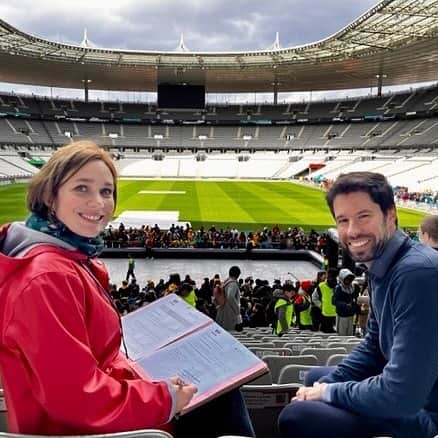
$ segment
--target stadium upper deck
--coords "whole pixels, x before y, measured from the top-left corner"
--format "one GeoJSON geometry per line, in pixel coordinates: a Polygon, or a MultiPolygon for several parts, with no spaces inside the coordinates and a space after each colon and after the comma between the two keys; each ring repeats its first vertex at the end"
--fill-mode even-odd
{"type": "Polygon", "coordinates": [[[144,150],[236,150],[251,151],[260,150],[335,149],[384,149],[435,148],[438,143],[438,88],[433,87],[377,97],[368,97],[345,100],[276,105],[237,105],[219,106],[209,105],[203,110],[161,110],[154,104],[138,104],[118,102],[89,102],[0,94],[0,149],[5,145],[47,146],[55,147],[70,141],[90,137],[103,146],[125,149],[144,150]]]}
{"type": "Polygon", "coordinates": [[[438,0],[384,0],[352,23],[326,39],[311,44],[283,49],[247,52],[187,53],[100,49],[74,46],[48,41],[20,31],[0,20],[0,81],[59,87],[82,88],[84,81],[89,88],[107,90],[132,90],[155,91],[158,83],[168,82],[204,85],[208,93],[224,92],[293,91],[339,89],[374,86],[383,80],[385,85],[394,85],[436,80],[438,68],[438,0]]]}

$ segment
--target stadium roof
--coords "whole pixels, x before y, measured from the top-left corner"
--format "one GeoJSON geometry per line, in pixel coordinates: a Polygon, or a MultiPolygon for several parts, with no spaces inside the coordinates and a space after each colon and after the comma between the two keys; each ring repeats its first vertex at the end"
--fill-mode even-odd
{"type": "Polygon", "coordinates": [[[237,92],[270,92],[276,87],[279,92],[362,88],[376,86],[379,78],[383,80],[383,85],[398,85],[438,80],[438,0],[384,0],[356,20],[330,37],[314,43],[282,49],[275,48],[264,51],[234,52],[169,52],[102,49],[69,45],[45,40],[25,33],[0,20],[0,81],[67,88],[82,88],[86,80],[90,89],[137,91],[156,91],[158,83],[204,85],[208,93],[237,92]]]}

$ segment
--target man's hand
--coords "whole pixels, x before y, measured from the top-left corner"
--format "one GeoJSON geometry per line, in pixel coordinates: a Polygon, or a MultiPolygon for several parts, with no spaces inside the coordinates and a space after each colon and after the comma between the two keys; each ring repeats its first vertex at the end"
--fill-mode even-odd
{"type": "Polygon", "coordinates": [[[323,400],[323,392],[328,384],[315,382],[313,387],[300,387],[297,392],[295,396],[291,399],[300,401],[307,400],[312,400],[314,401],[323,400]]]}

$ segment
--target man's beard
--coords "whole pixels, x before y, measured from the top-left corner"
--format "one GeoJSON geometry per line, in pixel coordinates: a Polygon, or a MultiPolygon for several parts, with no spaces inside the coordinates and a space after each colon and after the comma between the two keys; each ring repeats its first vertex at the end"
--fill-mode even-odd
{"type": "Polygon", "coordinates": [[[389,233],[385,233],[384,237],[377,242],[375,242],[374,235],[372,239],[373,241],[372,247],[363,254],[359,253],[353,254],[348,246],[341,242],[341,246],[352,259],[356,262],[366,263],[376,259],[383,253],[384,248],[390,237],[389,233]]]}

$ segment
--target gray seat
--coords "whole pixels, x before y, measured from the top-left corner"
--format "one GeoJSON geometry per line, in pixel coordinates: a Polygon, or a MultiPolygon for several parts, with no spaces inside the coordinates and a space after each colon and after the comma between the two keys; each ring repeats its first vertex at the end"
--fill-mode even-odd
{"type": "Polygon", "coordinates": [[[247,347],[251,347],[270,348],[275,348],[275,345],[271,342],[259,342],[252,340],[254,341],[247,342],[249,341],[242,342],[244,341],[239,341],[242,343],[247,347]]]}
{"type": "Polygon", "coordinates": [[[348,353],[352,352],[356,347],[358,344],[358,343],[338,342],[332,342],[327,345],[327,348],[345,348],[347,352],[348,353]]]}
{"type": "Polygon", "coordinates": [[[315,368],[315,366],[303,365],[297,365],[287,365],[282,368],[278,380],[278,384],[296,384],[303,385],[304,383],[305,376],[309,370],[315,368]]]}
{"type": "Polygon", "coordinates": [[[245,385],[241,387],[241,391],[245,400],[247,406],[254,426],[256,436],[262,438],[280,438],[276,420],[281,411],[290,401],[295,394],[300,385],[292,384],[285,384],[281,385],[245,385]]]}
{"type": "Polygon", "coordinates": [[[0,390],[0,431],[6,431],[8,430],[7,423],[7,409],[4,396],[4,391],[1,387],[0,390]]]}
{"type": "Polygon", "coordinates": [[[249,347],[249,350],[255,354],[256,356],[261,358],[268,355],[272,355],[285,356],[289,355],[290,356],[292,355],[292,351],[288,348],[267,348],[253,347],[249,347]]]}
{"type": "Polygon", "coordinates": [[[326,363],[327,366],[335,366],[342,362],[343,359],[349,355],[347,354],[334,354],[330,356],[329,356],[326,363]]]}
{"type": "Polygon", "coordinates": [[[301,355],[297,356],[267,356],[263,357],[263,361],[267,364],[272,375],[272,379],[273,383],[278,383],[280,372],[285,365],[290,365],[294,364],[299,365],[317,365],[318,363],[317,357],[313,355],[301,355]]]}
{"type": "Polygon", "coordinates": [[[273,381],[272,379],[272,375],[270,371],[267,372],[269,373],[266,373],[247,383],[247,385],[272,385],[273,381]]]}
{"type": "Polygon", "coordinates": [[[290,339],[284,338],[278,338],[277,340],[273,340],[272,343],[274,344],[275,348],[284,348],[284,345],[292,342],[290,339]]]}
{"type": "Polygon", "coordinates": [[[345,348],[341,347],[339,348],[306,348],[301,351],[302,356],[303,355],[314,355],[316,356],[318,361],[316,365],[325,365],[327,361],[328,357],[334,354],[346,354],[347,352],[345,348]]]}
{"type": "Polygon", "coordinates": [[[306,348],[321,348],[323,347],[321,343],[320,342],[316,343],[302,342],[290,342],[285,344],[284,344],[283,348],[288,348],[292,350],[293,354],[301,354],[301,351],[306,348]]]}

